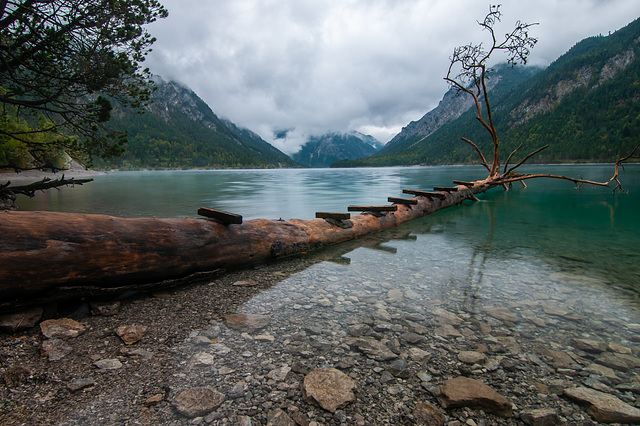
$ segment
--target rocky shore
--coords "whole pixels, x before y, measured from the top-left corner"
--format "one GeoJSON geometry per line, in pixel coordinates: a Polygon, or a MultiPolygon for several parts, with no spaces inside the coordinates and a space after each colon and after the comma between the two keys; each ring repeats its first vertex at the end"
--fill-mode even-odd
{"type": "MultiPolygon", "coordinates": [[[[86,303],[33,312],[31,328],[28,316],[2,317],[5,333],[0,339],[0,423],[4,425],[33,424],[83,425],[184,424],[243,425],[378,425],[382,424],[469,425],[588,425],[606,423],[640,423],[640,357],[640,326],[624,313],[616,314],[618,301],[604,300],[599,289],[582,286],[580,300],[568,298],[563,284],[572,277],[548,277],[556,293],[535,286],[524,277],[516,277],[532,292],[540,291],[535,300],[521,298],[517,291],[486,287],[483,307],[470,308],[471,296],[450,288],[446,302],[431,288],[423,293],[417,285],[369,281],[366,276],[346,274],[340,266],[311,266],[306,260],[293,259],[257,269],[232,273],[185,288],[121,300],[86,303]],[[612,314],[607,319],[593,313],[593,306],[607,304],[612,314]]],[[[426,278],[414,272],[416,282],[426,278]]]]}

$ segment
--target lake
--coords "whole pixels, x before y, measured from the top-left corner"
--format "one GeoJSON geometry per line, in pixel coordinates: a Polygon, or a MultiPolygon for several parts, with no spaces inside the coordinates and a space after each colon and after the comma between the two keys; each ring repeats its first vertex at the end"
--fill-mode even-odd
{"type": "MultiPolygon", "coordinates": [[[[129,217],[197,217],[197,208],[209,207],[240,214],[247,220],[258,218],[313,219],[316,211],[345,211],[348,205],[368,205],[385,204],[388,196],[402,197],[402,188],[421,189],[450,185],[453,180],[473,180],[487,174],[482,167],[465,166],[432,167],[343,169],[215,170],[113,172],[95,177],[95,182],[71,189],[44,192],[31,199],[20,198],[19,209],[95,213],[129,217]]],[[[482,201],[443,211],[407,226],[414,233],[434,226],[443,238],[477,249],[481,247],[487,255],[509,258],[517,254],[543,259],[559,267],[579,270],[586,274],[608,279],[609,284],[634,289],[640,284],[640,223],[637,216],[640,209],[640,165],[628,165],[620,176],[628,193],[613,193],[610,188],[586,186],[578,190],[571,182],[547,179],[530,180],[526,190],[518,184],[509,193],[497,188],[481,196],[482,201]]],[[[546,165],[524,167],[524,171],[562,174],[602,181],[611,177],[611,165],[546,165]]]]}
{"type": "MultiPolygon", "coordinates": [[[[640,165],[630,165],[619,175],[628,193],[612,193],[612,189],[585,186],[578,190],[568,181],[541,179],[529,181],[526,190],[517,183],[510,192],[497,188],[480,195],[481,201],[465,203],[387,231],[305,257],[310,266],[253,297],[237,310],[270,318],[262,329],[241,333],[214,320],[208,329],[190,331],[178,352],[184,359],[179,379],[181,384],[208,383],[241,395],[217,411],[221,416],[246,409],[265,419],[267,408],[293,403],[300,381],[286,372],[304,374],[314,367],[337,367],[359,381],[358,403],[332,414],[295,402],[310,420],[333,424],[363,419],[375,424],[378,417],[405,421],[416,403],[445,380],[460,374],[484,380],[515,403],[517,411],[550,406],[570,424],[583,424],[590,416],[557,394],[570,385],[585,386],[612,394],[635,406],[639,367],[623,354],[637,353],[640,340],[640,165]],[[193,357],[210,360],[213,353],[215,360],[200,369],[193,368],[193,357]],[[217,342],[210,350],[191,342],[205,337],[217,342]]],[[[430,190],[433,186],[450,186],[453,180],[469,180],[485,177],[481,167],[414,167],[410,168],[118,172],[96,177],[94,182],[79,188],[46,192],[30,200],[18,199],[21,209],[69,211],[135,217],[195,217],[198,207],[211,207],[241,214],[246,220],[263,217],[312,219],[316,211],[344,211],[351,204],[385,204],[387,196],[402,196],[402,188],[430,190]]],[[[532,165],[522,170],[607,180],[612,172],[612,165],[532,165]]],[[[463,422],[474,414],[464,409],[451,417],[463,422]]]]}

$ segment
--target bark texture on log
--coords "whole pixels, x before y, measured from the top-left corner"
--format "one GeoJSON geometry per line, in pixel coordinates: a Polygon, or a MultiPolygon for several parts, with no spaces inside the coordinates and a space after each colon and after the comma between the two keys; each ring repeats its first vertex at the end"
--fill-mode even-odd
{"type": "Polygon", "coordinates": [[[461,187],[459,191],[446,193],[444,199],[416,196],[416,205],[398,205],[397,211],[374,215],[365,213],[351,216],[352,227],[341,227],[324,219],[306,220],[293,219],[285,221],[258,219],[227,225],[209,219],[185,219],[125,218],[97,215],[50,212],[0,212],[0,309],[10,308],[14,302],[32,297],[56,299],[71,295],[80,296],[83,292],[95,295],[117,288],[139,287],[169,279],[179,278],[201,272],[242,267],[280,257],[297,254],[391,228],[469,199],[476,193],[490,189],[489,184],[471,188],[461,187]]]}

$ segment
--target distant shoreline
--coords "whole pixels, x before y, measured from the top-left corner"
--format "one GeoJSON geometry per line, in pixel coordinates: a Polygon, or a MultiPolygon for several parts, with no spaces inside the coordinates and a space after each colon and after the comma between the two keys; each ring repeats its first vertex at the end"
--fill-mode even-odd
{"type": "Polygon", "coordinates": [[[0,184],[5,184],[9,181],[13,184],[26,184],[42,180],[43,178],[58,179],[64,175],[67,178],[88,178],[93,176],[106,174],[105,172],[94,170],[84,168],[82,165],[74,161],[69,170],[62,170],[55,173],[54,172],[38,170],[26,170],[19,173],[11,171],[4,171],[0,170],[0,184]]]}

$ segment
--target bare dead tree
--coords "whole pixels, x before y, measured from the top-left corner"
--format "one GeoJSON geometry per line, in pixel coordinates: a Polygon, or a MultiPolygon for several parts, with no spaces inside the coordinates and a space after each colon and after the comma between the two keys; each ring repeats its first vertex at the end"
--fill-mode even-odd
{"type": "Polygon", "coordinates": [[[488,74],[491,70],[487,63],[493,54],[502,52],[507,54],[507,63],[513,66],[527,63],[530,52],[537,42],[537,38],[530,36],[528,31],[538,23],[525,23],[517,21],[513,30],[505,35],[503,39],[497,38],[495,26],[502,19],[501,5],[490,5],[489,10],[483,21],[477,23],[490,34],[490,44],[487,49],[481,44],[470,44],[456,47],[450,59],[450,65],[445,80],[458,92],[472,96],[476,110],[476,118],[491,136],[493,149],[492,162],[488,163],[487,158],[477,144],[465,137],[460,138],[473,147],[480,159],[481,164],[490,172],[486,179],[465,183],[471,185],[500,185],[506,188],[514,182],[520,182],[525,186],[524,181],[533,178],[552,178],[572,181],[577,185],[587,184],[599,186],[608,186],[615,181],[614,191],[623,189],[618,177],[620,167],[631,158],[639,158],[640,144],[635,147],[630,154],[618,160],[615,165],[614,174],[608,181],[602,182],[551,174],[521,174],[514,171],[532,157],[548,147],[546,145],[528,154],[514,166],[508,167],[513,156],[523,147],[522,143],[508,156],[501,173],[500,143],[494,122],[487,85],[488,74]],[[483,106],[487,116],[483,115],[483,106]]]}

